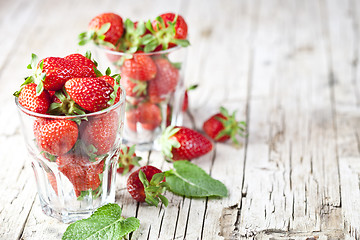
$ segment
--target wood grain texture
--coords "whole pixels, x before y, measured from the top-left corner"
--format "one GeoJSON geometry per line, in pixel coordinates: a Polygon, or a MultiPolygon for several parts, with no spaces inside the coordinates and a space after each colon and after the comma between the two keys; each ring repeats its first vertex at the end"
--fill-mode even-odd
{"type": "MultiPolygon", "coordinates": [[[[230,143],[215,143],[213,152],[192,161],[213,177],[223,182],[229,190],[229,196],[221,199],[188,199],[168,192],[169,206],[152,207],[135,202],[126,191],[126,176],[117,176],[116,202],[122,207],[124,217],[136,216],[141,222],[140,228],[131,235],[129,239],[203,239],[209,240],[261,239],[267,240],[360,239],[360,108],[360,70],[359,66],[360,4],[357,0],[289,0],[192,1],[188,0],[167,1],[163,0],[119,1],[70,1],[17,0],[13,1],[0,1],[0,30],[6,38],[1,41],[0,70],[0,100],[2,104],[0,115],[0,239],[60,239],[67,226],[43,214],[36,192],[35,182],[26,151],[12,94],[28,73],[26,69],[32,51],[40,56],[62,56],[77,51],[84,52],[88,47],[77,47],[77,35],[86,29],[88,21],[99,12],[115,11],[125,18],[146,20],[166,11],[180,12],[188,22],[191,45],[188,50],[185,79],[185,85],[200,84],[197,89],[189,93],[190,108],[183,124],[201,131],[203,122],[221,106],[236,112],[237,119],[248,122],[248,137],[240,140],[243,146],[236,148],[230,143]]],[[[137,152],[144,159],[139,163],[154,165],[166,171],[173,165],[165,161],[159,151],[137,152]]]]}

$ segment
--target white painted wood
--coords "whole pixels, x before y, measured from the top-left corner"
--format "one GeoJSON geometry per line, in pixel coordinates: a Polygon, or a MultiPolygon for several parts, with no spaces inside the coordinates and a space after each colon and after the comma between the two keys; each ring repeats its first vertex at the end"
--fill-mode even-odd
{"type": "MultiPolygon", "coordinates": [[[[279,0],[199,1],[180,0],[176,1],[100,1],[31,1],[0,1],[0,31],[6,36],[1,43],[0,68],[0,153],[0,239],[60,239],[67,226],[42,214],[36,192],[35,182],[22,137],[12,94],[28,73],[26,69],[32,51],[41,57],[64,55],[89,48],[77,46],[77,35],[86,29],[88,21],[99,12],[116,11],[125,18],[146,19],[167,11],[180,12],[188,22],[191,45],[188,50],[185,85],[199,84],[199,88],[190,93],[190,115],[186,116],[185,125],[201,130],[203,122],[221,106],[237,112],[238,120],[248,120],[249,130],[248,139],[241,139],[243,146],[235,149],[230,142],[214,144],[214,151],[192,162],[225,184],[229,191],[229,197],[221,199],[187,199],[168,192],[169,206],[156,208],[136,203],[126,190],[126,176],[117,176],[116,202],[123,208],[124,217],[137,216],[141,222],[140,229],[133,233],[130,239],[302,239],[360,239],[360,192],[359,188],[360,164],[360,92],[359,75],[360,3],[355,0],[283,1],[279,0]]],[[[165,170],[171,168],[158,151],[137,153],[144,158],[140,165],[151,164],[165,170]]]]}

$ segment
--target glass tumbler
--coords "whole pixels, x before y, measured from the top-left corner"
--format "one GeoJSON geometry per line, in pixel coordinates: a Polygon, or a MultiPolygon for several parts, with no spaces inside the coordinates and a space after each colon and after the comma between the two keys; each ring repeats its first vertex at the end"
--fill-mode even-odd
{"type": "Polygon", "coordinates": [[[117,159],[122,139],[125,105],[125,93],[122,92],[119,102],[106,109],[98,112],[73,116],[58,116],[34,113],[22,107],[18,102],[17,97],[15,100],[20,118],[22,130],[31,163],[35,176],[37,188],[41,206],[44,213],[63,222],[68,223],[88,217],[99,207],[115,201],[115,190],[117,159]]]}
{"type": "Polygon", "coordinates": [[[184,73],[187,48],[177,46],[165,50],[148,53],[141,52],[132,54],[114,51],[99,47],[96,47],[97,58],[111,63],[121,75],[120,83],[126,92],[126,105],[124,135],[124,143],[131,145],[136,144],[138,150],[143,150],[158,149],[157,140],[163,130],[169,125],[182,125],[183,119],[183,113],[182,108],[185,91],[184,82],[184,73]]]}

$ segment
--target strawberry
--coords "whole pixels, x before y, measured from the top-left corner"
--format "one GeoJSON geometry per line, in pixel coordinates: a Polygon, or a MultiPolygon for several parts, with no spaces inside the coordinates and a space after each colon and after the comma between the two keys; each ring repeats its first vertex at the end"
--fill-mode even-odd
{"type": "Polygon", "coordinates": [[[206,134],[211,138],[216,141],[220,142],[224,142],[228,140],[228,139],[232,139],[234,144],[240,144],[236,138],[237,135],[242,136],[245,131],[246,123],[242,121],[237,121],[235,117],[236,111],[231,116],[228,112],[224,107],[220,107],[220,112],[213,115],[203,123],[203,129],[206,134]]]}
{"type": "Polygon", "coordinates": [[[142,127],[147,130],[153,130],[160,125],[162,120],[160,108],[155,104],[149,102],[145,102],[138,105],[139,118],[139,122],[140,122],[142,127]]]}
{"type": "Polygon", "coordinates": [[[148,93],[150,97],[150,101],[155,102],[153,103],[158,103],[164,100],[166,96],[163,96],[170,93],[174,91],[176,87],[179,80],[179,70],[173,65],[171,63],[167,58],[161,58],[163,57],[154,59],[157,69],[157,73],[155,79],[149,81],[148,86],[148,93]]]}
{"type": "Polygon", "coordinates": [[[126,115],[126,126],[131,130],[135,132],[137,131],[137,124],[139,121],[139,112],[137,108],[129,108],[126,112],[125,117],[126,115]]]}
{"type": "Polygon", "coordinates": [[[142,96],[146,94],[147,84],[147,82],[145,81],[141,81],[133,79],[124,74],[121,75],[120,84],[122,85],[126,92],[126,96],[133,97],[138,97],[142,96]]]}
{"type": "Polygon", "coordinates": [[[71,78],[82,77],[96,77],[94,70],[88,67],[73,61],[58,57],[47,57],[40,61],[36,68],[33,63],[27,68],[36,69],[34,75],[30,77],[38,86],[37,93],[40,94],[43,89],[51,91],[56,91],[62,89],[66,81],[71,78]]]}
{"type": "Polygon", "coordinates": [[[119,155],[117,172],[121,174],[125,174],[132,170],[135,165],[138,166],[139,166],[138,161],[142,160],[141,159],[141,157],[138,157],[135,152],[135,145],[131,146],[131,147],[123,145],[120,150],[120,155],[119,155]]]}
{"type": "Polygon", "coordinates": [[[110,112],[99,116],[89,117],[88,122],[82,123],[84,129],[82,129],[81,134],[81,138],[85,143],[89,145],[93,145],[97,150],[94,154],[99,155],[105,154],[110,151],[113,147],[117,137],[118,131],[118,125],[119,117],[116,111],[112,111],[110,112]]]}
{"type": "Polygon", "coordinates": [[[18,101],[20,105],[29,110],[33,112],[45,114],[48,110],[51,102],[51,98],[50,95],[47,91],[43,91],[40,95],[36,96],[36,91],[37,85],[34,83],[30,83],[26,85],[25,85],[18,96],[18,101]]]}
{"type": "Polygon", "coordinates": [[[58,194],[58,192],[56,179],[55,175],[50,169],[50,171],[46,173],[48,180],[51,186],[54,190],[57,196],[58,194]]]}
{"type": "Polygon", "coordinates": [[[102,13],[93,18],[89,23],[87,32],[84,32],[79,35],[80,40],[79,45],[83,45],[91,41],[98,45],[102,45],[109,48],[115,48],[121,37],[124,31],[122,18],[118,15],[114,13],[102,13]]]}
{"type": "Polygon", "coordinates": [[[178,160],[190,160],[201,156],[211,151],[213,147],[211,142],[204,136],[198,132],[194,130],[184,127],[178,127],[170,126],[165,129],[162,135],[160,141],[163,154],[168,158],[175,161],[178,160]]]}
{"type": "Polygon", "coordinates": [[[114,104],[120,101],[121,95],[121,90],[119,88],[121,81],[121,80],[119,81],[120,76],[121,75],[115,75],[112,77],[108,75],[104,75],[104,76],[97,77],[107,82],[114,88],[114,93],[116,90],[116,96],[114,100],[114,104]]]}
{"type": "Polygon", "coordinates": [[[187,24],[183,17],[179,15],[172,13],[166,13],[159,16],[153,21],[148,21],[146,24],[147,29],[152,33],[143,37],[144,49],[145,52],[149,52],[167,49],[174,46],[179,45],[186,48],[190,44],[188,40],[186,40],[187,36],[187,24]]]}
{"type": "Polygon", "coordinates": [[[53,155],[62,155],[68,152],[75,144],[77,140],[78,136],[78,129],[77,124],[73,121],[68,120],[48,119],[42,119],[38,118],[34,123],[33,129],[36,141],[40,149],[53,155]]]}
{"type": "Polygon", "coordinates": [[[146,81],[150,80],[154,78],[157,72],[157,68],[153,60],[150,56],[139,53],[140,54],[134,54],[132,58],[128,58],[124,60],[123,64],[121,67],[121,74],[124,75],[128,76],[130,78],[142,81],[146,81]]]}
{"type": "Polygon", "coordinates": [[[159,197],[166,207],[169,201],[162,195],[165,191],[167,187],[167,183],[165,181],[164,173],[159,169],[153,166],[148,165],[142,167],[130,175],[127,181],[127,189],[131,196],[138,202],[146,202],[150,205],[154,205],[157,206],[159,202],[159,197]]]}
{"type": "Polygon", "coordinates": [[[77,197],[79,197],[82,191],[86,191],[90,189],[95,190],[100,186],[101,180],[99,176],[103,171],[104,161],[96,162],[90,162],[88,158],[84,156],[72,154],[66,154],[57,158],[56,162],[58,166],[59,171],[66,176],[73,185],[77,197]]]}
{"type": "Polygon", "coordinates": [[[198,85],[193,85],[189,87],[185,90],[184,95],[183,103],[182,107],[182,111],[185,112],[187,111],[188,107],[188,92],[197,88],[198,85]]]}
{"type": "Polygon", "coordinates": [[[78,53],[67,55],[69,56],[67,56],[63,58],[77,63],[87,67],[91,69],[93,69],[97,67],[97,63],[92,61],[91,58],[91,53],[89,52],[87,52],[85,56],[82,55],[78,53]]]}
{"type": "Polygon", "coordinates": [[[147,33],[145,25],[145,23],[141,21],[139,22],[133,22],[129,19],[124,20],[124,34],[121,40],[117,50],[121,52],[134,53],[138,51],[142,45],[142,37],[147,33]]]}
{"type": "Polygon", "coordinates": [[[106,108],[110,106],[109,102],[111,99],[111,95],[114,91],[114,89],[109,83],[104,80],[100,78],[72,78],[65,83],[65,87],[66,91],[73,100],[80,106],[86,110],[93,112],[99,111],[106,108]]]}

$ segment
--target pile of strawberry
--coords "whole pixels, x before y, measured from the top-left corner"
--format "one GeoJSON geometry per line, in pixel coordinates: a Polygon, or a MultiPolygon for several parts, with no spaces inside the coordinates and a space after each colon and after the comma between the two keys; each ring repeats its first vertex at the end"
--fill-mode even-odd
{"type": "MultiPolygon", "coordinates": [[[[170,161],[180,161],[184,160],[189,161],[200,157],[210,152],[213,148],[213,141],[218,142],[225,142],[231,139],[234,144],[238,145],[237,136],[244,136],[246,126],[245,122],[236,120],[235,116],[236,112],[230,114],[225,108],[221,107],[219,112],[209,117],[203,124],[202,129],[207,136],[195,130],[182,126],[168,126],[162,134],[160,141],[161,143],[162,152],[166,159],[170,161]]],[[[127,182],[127,190],[134,199],[139,202],[147,202],[148,204],[157,206],[160,200],[166,206],[168,202],[162,194],[167,190],[173,191],[174,186],[166,182],[166,177],[169,171],[163,172],[159,169],[149,164],[138,169],[129,176],[127,182]]],[[[138,166],[138,158],[133,150],[132,154],[126,164],[127,168],[131,170],[134,166],[134,164],[138,166]],[[132,158],[137,160],[132,165],[132,158]]],[[[181,195],[187,196],[185,192],[181,192],[181,195]]],[[[184,169],[185,173],[188,170],[184,169]]],[[[199,176],[192,176],[196,178],[199,176]]]]}
{"type": "Polygon", "coordinates": [[[152,131],[158,127],[166,118],[169,123],[172,109],[169,104],[167,116],[161,116],[161,104],[169,100],[170,95],[174,92],[178,85],[180,76],[181,63],[174,63],[169,60],[169,55],[172,52],[164,52],[160,51],[178,46],[185,47],[189,46],[189,42],[187,39],[187,24],[182,16],[172,13],[166,13],[158,16],[153,20],[132,22],[129,18],[123,21],[122,17],[114,13],[103,13],[95,17],[89,22],[88,31],[79,35],[80,40],[79,44],[84,45],[90,41],[114,52],[107,52],[108,58],[118,67],[121,73],[121,84],[125,89],[127,97],[126,127],[136,133],[138,125],[143,129],[152,131]],[[120,52],[123,54],[116,54],[120,52]]]}
{"type": "MultiPolygon", "coordinates": [[[[119,76],[102,75],[97,69],[97,63],[91,60],[91,54],[87,52],[86,56],[77,53],[62,57],[48,57],[39,61],[33,53],[31,64],[27,67],[33,70],[32,76],[27,77],[20,90],[14,93],[18,100],[19,105],[31,112],[45,114],[41,117],[36,114],[26,113],[34,118],[33,129],[34,138],[40,154],[50,161],[56,162],[58,169],[73,185],[76,196],[81,196],[84,191],[99,194],[101,183],[101,177],[104,167],[104,160],[113,148],[116,141],[120,118],[119,111],[110,109],[93,116],[76,117],[76,115],[99,112],[110,107],[120,100],[119,76]],[[57,116],[69,116],[62,118],[57,116]],[[68,115],[75,115],[74,117],[68,115]]],[[[58,190],[54,173],[50,171],[47,176],[56,193],[58,190]]]]}

